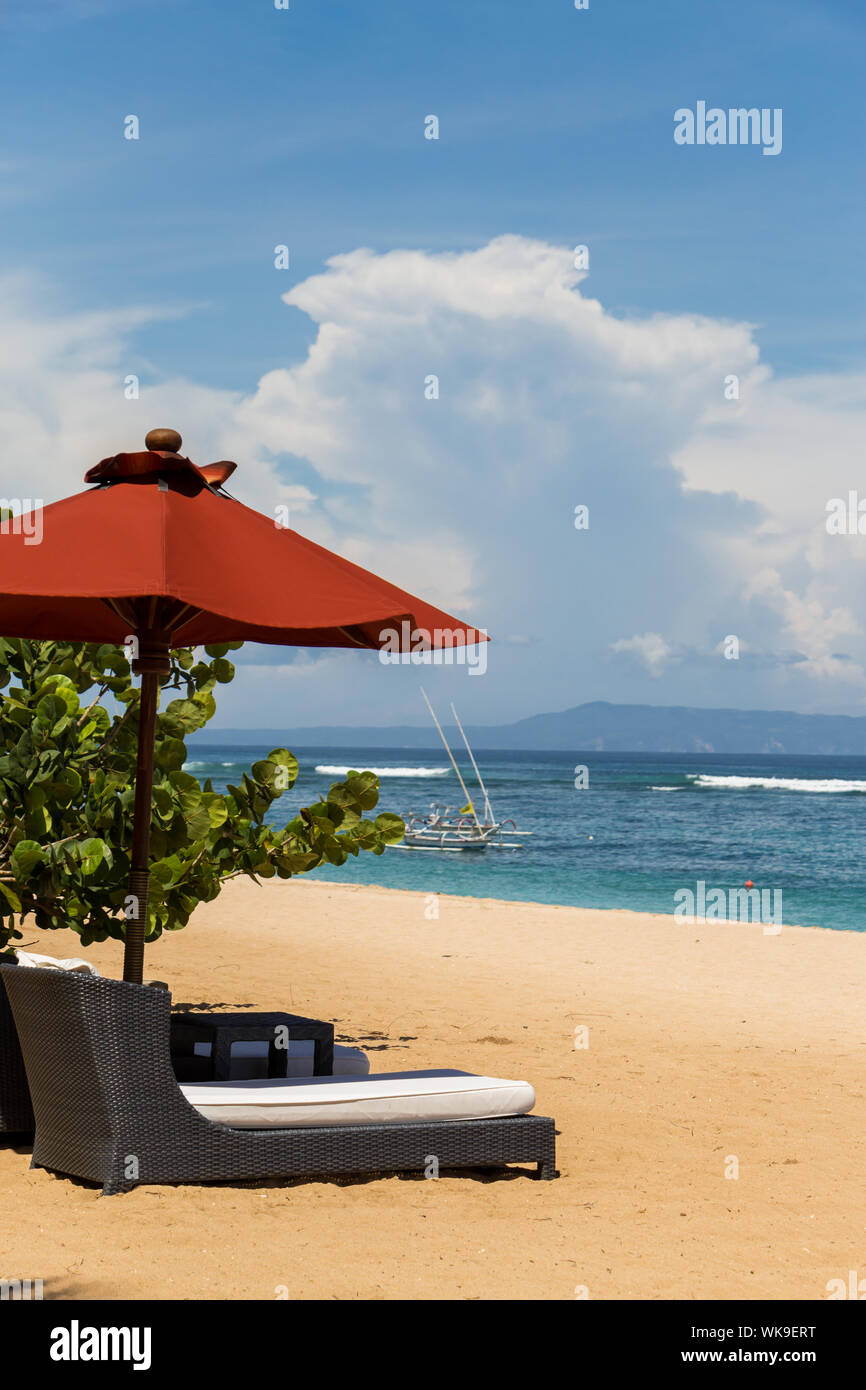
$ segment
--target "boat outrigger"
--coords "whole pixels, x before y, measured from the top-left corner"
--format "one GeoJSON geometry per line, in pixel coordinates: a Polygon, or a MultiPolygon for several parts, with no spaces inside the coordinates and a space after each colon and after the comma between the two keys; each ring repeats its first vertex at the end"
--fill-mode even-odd
{"type": "Polygon", "coordinates": [[[522,838],[533,833],[519,830],[513,820],[497,821],[485,786],[468,740],[453,703],[451,709],[484,798],[484,820],[479,818],[459,768],[426,692],[422,687],[421,692],[450,760],[466,800],[466,805],[458,812],[449,807],[431,806],[429,816],[410,815],[406,821],[406,832],[403,841],[392,847],[405,850],[427,850],[450,852],[477,852],[489,849],[517,850],[523,847],[517,836],[522,838]]]}

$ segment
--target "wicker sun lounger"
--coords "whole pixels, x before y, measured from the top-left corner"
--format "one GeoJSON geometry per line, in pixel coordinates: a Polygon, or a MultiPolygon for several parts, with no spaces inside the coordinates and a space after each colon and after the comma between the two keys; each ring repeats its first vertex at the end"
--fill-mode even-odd
{"type": "Polygon", "coordinates": [[[34,1117],[23,1059],[13,1018],[4,985],[0,978],[0,1132],[32,1134],[34,1127],[34,1117]]]}
{"type": "MultiPolygon", "coordinates": [[[[0,979],[0,1133],[33,1134],[34,1118],[25,1068],[14,1020],[4,985],[0,979]]],[[[187,1055],[191,1049],[179,1046],[176,1050],[172,1034],[172,1066],[179,1080],[194,1080],[209,1076],[213,1066],[208,1057],[187,1055]]],[[[334,1072],[359,1073],[370,1068],[359,1049],[336,1046],[334,1050],[332,1065],[334,1072]]],[[[261,1067],[261,1049],[255,1045],[239,1044],[240,1059],[231,1066],[242,1075],[254,1075],[261,1067]]],[[[290,1055],[285,1053],[285,1064],[293,1075],[313,1070],[313,1058],[309,1049],[305,1050],[303,1043],[290,1055]]],[[[271,1018],[271,1014],[251,1013],[245,1016],[250,1024],[257,1025],[271,1018]]],[[[183,1027],[197,1016],[183,1015],[173,1016],[174,1025],[183,1027]]]]}
{"type": "Polygon", "coordinates": [[[530,1115],[491,1119],[268,1129],[234,1129],[206,1118],[186,1100],[173,1073],[169,1049],[170,1001],[169,992],[117,981],[45,970],[0,966],[0,981],[6,986],[26,1065],[36,1123],[32,1165],[102,1184],[104,1194],[128,1191],[138,1183],[156,1184],[394,1171],[424,1170],[433,1155],[441,1168],[534,1163],[542,1179],[555,1177],[554,1120],[530,1115]]]}

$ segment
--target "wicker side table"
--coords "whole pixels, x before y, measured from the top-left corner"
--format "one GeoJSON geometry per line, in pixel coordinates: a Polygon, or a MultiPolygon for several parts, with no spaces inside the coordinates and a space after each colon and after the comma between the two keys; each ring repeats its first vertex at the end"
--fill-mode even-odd
{"type": "Polygon", "coordinates": [[[310,1040],[314,1042],[313,1075],[331,1075],[333,1071],[334,1030],[332,1023],[281,1012],[242,1014],[172,1014],[170,1040],[172,1058],[189,1059],[194,1056],[194,1043],[209,1042],[211,1046],[211,1059],[199,1058],[194,1071],[201,1073],[194,1079],[224,1081],[230,1077],[232,1043],[242,1041],[261,1041],[269,1043],[267,1074],[269,1078],[286,1077],[289,1051],[282,1041],[310,1040]]]}

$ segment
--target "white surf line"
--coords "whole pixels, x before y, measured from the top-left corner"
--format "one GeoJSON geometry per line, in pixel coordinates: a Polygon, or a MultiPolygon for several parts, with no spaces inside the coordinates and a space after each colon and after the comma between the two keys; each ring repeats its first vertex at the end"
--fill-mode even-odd
{"type": "MultiPolygon", "coordinates": [[[[405,767],[385,767],[367,766],[364,770],[370,771],[380,777],[428,778],[448,775],[449,768],[405,767]]],[[[320,764],[315,766],[315,771],[320,774],[337,775],[345,775],[354,770],[353,766],[320,764]]]]}
{"type": "Polygon", "coordinates": [[[813,793],[833,793],[866,792],[866,780],[846,779],[792,778],[705,774],[687,774],[688,778],[701,787],[738,790],[754,788],[797,791],[813,793]]]}

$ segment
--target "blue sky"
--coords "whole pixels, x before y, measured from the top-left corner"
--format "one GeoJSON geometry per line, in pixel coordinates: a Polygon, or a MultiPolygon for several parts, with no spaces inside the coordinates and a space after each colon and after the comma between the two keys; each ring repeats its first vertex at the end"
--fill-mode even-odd
{"type": "MultiPolygon", "coordinates": [[[[73,490],[90,459],[136,443],[150,423],[174,424],[199,462],[232,449],[241,466],[235,492],[266,511],[283,488],[299,528],[488,628],[501,640],[484,679],[431,672],[442,698],[457,696],[472,720],[496,721],[592,699],[861,711],[864,684],[861,538],[825,540],[823,500],[857,484],[864,370],[862,8],[852,2],[595,0],[581,13],[567,0],[440,0],[436,5],[295,0],[285,12],[262,0],[0,2],[4,71],[0,190],[6,321],[17,328],[21,376],[0,406],[17,450],[6,459],[6,493],[42,487],[47,499],[73,490]],[[772,159],[754,147],[679,148],[672,139],[674,110],[696,104],[783,108],[783,152],[772,159]],[[590,247],[590,270],[567,293],[601,305],[598,331],[536,316],[532,295],[547,303],[539,259],[558,288],[570,247],[590,247]],[[413,393],[425,370],[441,372],[444,393],[423,418],[394,404],[395,393],[413,393]],[[721,421],[710,398],[727,360],[751,390],[721,421]],[[305,372],[311,346],[344,334],[369,335],[355,357],[341,353],[305,372]],[[125,412],[109,393],[130,372],[140,376],[142,399],[125,412]],[[743,640],[738,664],[720,658],[715,642],[733,631],[743,640]],[[591,530],[577,537],[567,518],[579,502],[591,504],[591,530]],[[336,272],[328,263],[363,248],[373,257],[336,272]],[[274,270],[274,245],[290,246],[290,270],[274,270]],[[424,116],[439,117],[440,139],[424,140],[424,116]],[[140,140],[123,139],[123,119],[139,117],[140,140]],[[704,323],[693,370],[692,316],[704,323]]],[[[327,657],[320,663],[250,648],[220,723],[414,720],[417,676],[327,657]]]]}

